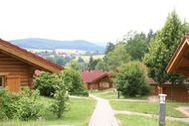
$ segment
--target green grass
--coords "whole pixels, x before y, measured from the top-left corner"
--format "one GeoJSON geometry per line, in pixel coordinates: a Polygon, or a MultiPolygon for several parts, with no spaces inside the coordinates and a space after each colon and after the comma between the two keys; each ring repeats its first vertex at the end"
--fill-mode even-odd
{"type": "MultiPolygon", "coordinates": [[[[118,95],[117,97],[118,93],[115,89],[111,88],[113,89],[109,89],[101,91],[92,91],[91,93],[99,97],[106,99],[117,99],[118,95]]],[[[147,96],[139,97],[128,97],[124,98],[123,96],[120,96],[120,99],[130,99],[143,100],[147,99],[147,96]]]]}
{"type": "MultiPolygon", "coordinates": [[[[158,121],[157,119],[144,117],[131,115],[127,116],[129,115],[124,115],[118,114],[120,115],[116,115],[116,118],[120,120],[121,124],[121,126],[160,126],[158,125],[158,121]]],[[[177,122],[173,121],[169,121],[167,119],[166,123],[166,126],[188,126],[189,124],[185,123],[177,122]]]]}
{"type": "Polygon", "coordinates": [[[45,106],[45,107],[41,109],[44,111],[43,114],[44,119],[41,119],[37,121],[27,121],[29,122],[19,121],[15,120],[9,121],[0,122],[0,126],[37,126],[56,125],[61,124],[59,125],[82,126],[87,126],[89,122],[90,117],[94,109],[95,105],[95,101],[91,99],[87,99],[85,98],[81,99],[77,98],[71,98],[70,101],[70,110],[64,113],[64,115],[61,119],[57,119],[55,115],[48,109],[48,107],[52,101],[52,99],[42,97],[41,100],[41,101],[45,106]]]}
{"type": "MultiPolygon", "coordinates": [[[[113,108],[113,109],[118,110],[125,110],[129,111],[145,113],[152,114],[158,114],[159,112],[159,103],[140,102],[123,101],[114,100],[110,100],[110,103],[113,108]]],[[[176,108],[180,106],[189,106],[189,103],[178,103],[174,102],[176,103],[167,103],[166,106],[166,114],[167,116],[178,117],[186,117],[185,115],[175,109],[176,108]]]]}

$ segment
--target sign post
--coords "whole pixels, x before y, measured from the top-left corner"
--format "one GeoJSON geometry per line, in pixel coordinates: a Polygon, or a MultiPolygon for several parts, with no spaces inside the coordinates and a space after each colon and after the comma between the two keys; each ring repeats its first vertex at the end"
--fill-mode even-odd
{"type": "Polygon", "coordinates": [[[164,94],[159,94],[160,100],[160,105],[159,118],[159,126],[165,126],[165,122],[166,112],[166,96],[168,95],[164,94]]]}

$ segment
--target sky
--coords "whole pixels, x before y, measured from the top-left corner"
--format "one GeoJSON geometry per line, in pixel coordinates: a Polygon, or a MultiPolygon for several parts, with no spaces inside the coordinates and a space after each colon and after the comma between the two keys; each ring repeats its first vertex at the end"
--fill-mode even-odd
{"type": "Polygon", "coordinates": [[[110,42],[116,42],[116,40],[120,39],[131,30],[141,32],[147,33],[150,29],[156,30],[160,30],[165,22],[168,15],[171,11],[176,10],[181,20],[185,20],[189,22],[189,0],[0,0],[0,38],[7,40],[21,39],[26,38],[43,38],[59,40],[86,40],[97,43],[110,42]]]}

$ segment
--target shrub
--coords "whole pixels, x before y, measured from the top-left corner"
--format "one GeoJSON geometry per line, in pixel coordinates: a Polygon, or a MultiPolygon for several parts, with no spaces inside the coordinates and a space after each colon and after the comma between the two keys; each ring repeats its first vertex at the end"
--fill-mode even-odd
{"type": "Polygon", "coordinates": [[[39,95],[38,91],[32,91],[28,88],[25,88],[17,94],[11,94],[7,91],[4,89],[0,89],[0,119],[11,119],[15,118],[26,121],[31,119],[34,120],[38,119],[41,115],[40,110],[42,107],[42,106],[38,101],[39,95]]]}
{"type": "Polygon", "coordinates": [[[136,62],[131,62],[123,66],[121,71],[116,76],[116,80],[117,88],[120,92],[121,90],[122,95],[126,97],[127,96],[135,97],[135,96],[139,95],[141,96],[149,94],[150,90],[150,87],[145,78],[146,77],[145,70],[143,68],[141,63],[134,61],[136,62]]]}
{"type": "Polygon", "coordinates": [[[56,84],[56,90],[54,95],[54,99],[55,99],[52,105],[51,104],[51,108],[52,112],[56,114],[58,118],[61,118],[63,114],[67,107],[68,94],[66,90],[66,85],[62,82],[61,78],[59,82],[57,86],[56,84]]]}
{"type": "Polygon", "coordinates": [[[84,88],[84,84],[80,74],[80,72],[75,69],[71,68],[68,68],[66,69],[62,72],[59,74],[60,79],[61,78],[68,89],[69,94],[74,95],[81,95],[88,96],[88,91],[84,88]]]}
{"type": "Polygon", "coordinates": [[[39,90],[40,91],[40,95],[44,96],[53,97],[54,93],[55,93],[55,89],[56,81],[55,75],[47,72],[43,72],[43,73],[34,79],[34,88],[39,90]]]}
{"type": "Polygon", "coordinates": [[[16,110],[16,112],[14,116],[16,117],[14,118],[17,118],[21,120],[27,121],[28,120],[34,120],[38,119],[41,115],[40,110],[42,107],[42,106],[39,102],[39,92],[37,91],[33,91],[28,88],[26,88],[24,89],[17,94],[17,99],[14,103],[13,105],[16,110]]]}
{"type": "Polygon", "coordinates": [[[0,89],[0,120],[8,119],[12,119],[14,115],[15,111],[15,109],[12,104],[12,103],[15,101],[11,98],[14,97],[9,94],[8,93],[5,89],[0,89]]]}

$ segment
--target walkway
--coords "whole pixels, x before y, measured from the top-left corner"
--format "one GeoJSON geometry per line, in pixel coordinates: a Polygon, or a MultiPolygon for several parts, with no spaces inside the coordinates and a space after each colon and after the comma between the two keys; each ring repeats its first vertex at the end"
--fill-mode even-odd
{"type": "Polygon", "coordinates": [[[89,126],[119,126],[117,121],[115,117],[114,116],[114,112],[111,107],[108,101],[108,100],[103,99],[92,95],[89,96],[91,97],[96,100],[97,100],[97,104],[92,116],[90,121],[89,126]]]}
{"type": "MultiPolygon", "coordinates": [[[[149,114],[141,113],[137,112],[125,111],[121,111],[115,110],[115,112],[114,110],[115,114],[122,114],[131,115],[135,115],[147,117],[152,118],[159,118],[159,115],[149,114]]],[[[176,121],[189,123],[189,118],[178,118],[166,116],[166,118],[167,120],[176,121]]]]}

